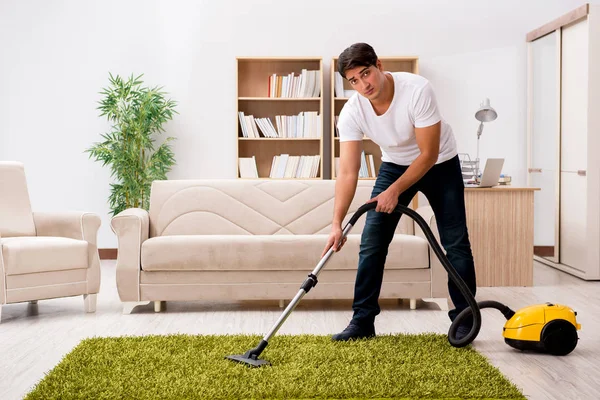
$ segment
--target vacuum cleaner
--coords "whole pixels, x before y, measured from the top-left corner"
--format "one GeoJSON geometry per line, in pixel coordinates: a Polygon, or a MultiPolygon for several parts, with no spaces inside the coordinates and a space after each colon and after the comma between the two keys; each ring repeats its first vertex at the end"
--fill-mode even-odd
{"type": "MultiPolygon", "coordinates": [[[[577,313],[565,305],[548,303],[529,306],[515,312],[505,305],[496,301],[485,301],[477,302],[461,277],[452,266],[427,223],[415,210],[399,204],[395,210],[412,218],[421,228],[435,254],[468,303],[468,307],[456,316],[449,329],[448,338],[450,344],[458,348],[466,346],[475,339],[481,329],[481,308],[496,308],[508,319],[503,329],[503,336],[507,344],[516,349],[524,351],[528,350],[557,355],[566,355],[575,349],[578,339],[577,331],[582,327],[576,320],[577,313]],[[456,333],[461,321],[472,317],[471,331],[461,339],[456,339],[456,333]]],[[[250,349],[244,355],[231,355],[224,358],[252,367],[271,365],[268,361],[259,358],[271,339],[280,328],[299,302],[318,282],[317,278],[334,251],[332,246],[302,284],[298,292],[272,327],[255,348],[250,349]]],[[[342,242],[362,214],[377,207],[377,201],[361,205],[342,230],[342,242]]]]}

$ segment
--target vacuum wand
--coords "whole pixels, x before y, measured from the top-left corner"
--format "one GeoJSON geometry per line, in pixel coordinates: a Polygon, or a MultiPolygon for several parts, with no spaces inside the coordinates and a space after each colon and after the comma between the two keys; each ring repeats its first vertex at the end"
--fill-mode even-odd
{"type": "MultiPolygon", "coordinates": [[[[287,307],[268,333],[264,336],[258,346],[248,351],[243,355],[236,355],[228,356],[225,358],[238,362],[247,364],[251,366],[258,367],[271,364],[267,361],[258,359],[258,358],[267,345],[269,341],[277,332],[302,298],[318,283],[317,277],[330,258],[334,251],[332,246],[322,258],[314,269],[302,284],[299,290],[287,307]]],[[[350,231],[358,218],[349,221],[344,228],[342,234],[342,241],[350,231]]]]}
{"type": "MultiPolygon", "coordinates": [[[[470,332],[460,340],[455,337],[459,321],[465,317],[464,313],[452,323],[448,334],[450,344],[456,347],[463,347],[471,343],[478,334],[481,326],[481,316],[480,309],[474,297],[463,280],[450,263],[426,221],[414,210],[399,203],[394,212],[399,212],[407,215],[421,227],[429,244],[452,280],[458,287],[469,305],[469,314],[473,313],[473,324],[470,332]]],[[[225,358],[251,366],[258,367],[271,364],[269,362],[258,358],[267,346],[269,341],[277,332],[302,298],[318,283],[317,277],[330,258],[334,251],[332,246],[322,258],[314,269],[302,284],[298,292],[268,333],[255,348],[249,350],[243,355],[232,355],[225,358]]],[[[356,211],[343,229],[341,241],[343,241],[360,217],[366,212],[376,208],[378,202],[371,202],[363,205],[356,211]]]]}
{"type": "MultiPolygon", "coordinates": [[[[330,258],[334,251],[332,246],[327,252],[320,261],[312,272],[308,276],[301,286],[301,288],[284,311],[268,334],[262,339],[267,342],[273,337],[300,301],[318,282],[317,277],[330,258]]],[[[343,230],[342,241],[354,225],[349,223],[343,230]]]]}

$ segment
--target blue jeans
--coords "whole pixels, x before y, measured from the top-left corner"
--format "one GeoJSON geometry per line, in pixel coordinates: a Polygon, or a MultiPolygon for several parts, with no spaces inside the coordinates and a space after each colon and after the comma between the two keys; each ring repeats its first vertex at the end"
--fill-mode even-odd
{"type": "MultiPolygon", "coordinates": [[[[399,196],[399,204],[407,206],[419,190],[427,197],[436,218],[441,244],[446,251],[447,258],[475,296],[476,290],[476,281],[474,263],[467,229],[464,196],[464,185],[458,156],[449,160],[435,165],[415,184],[399,196]]],[[[388,214],[372,210],[367,212],[365,226],[362,233],[353,305],[353,321],[359,324],[373,324],[376,316],[381,312],[378,303],[388,249],[401,215],[399,212],[388,214]]],[[[383,161],[372,192],[371,198],[384,191],[404,173],[408,167],[383,161]]],[[[468,304],[457,287],[449,278],[448,282],[449,294],[455,306],[448,314],[452,321],[468,304]]]]}

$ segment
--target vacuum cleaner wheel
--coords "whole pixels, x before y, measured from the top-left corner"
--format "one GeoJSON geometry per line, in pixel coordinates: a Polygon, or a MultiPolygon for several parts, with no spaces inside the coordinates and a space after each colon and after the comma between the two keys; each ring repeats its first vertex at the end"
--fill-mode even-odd
{"type": "Polygon", "coordinates": [[[577,331],[573,324],[565,320],[557,319],[546,324],[542,330],[541,335],[541,339],[547,352],[553,355],[566,355],[575,349],[578,341],[577,331]]]}

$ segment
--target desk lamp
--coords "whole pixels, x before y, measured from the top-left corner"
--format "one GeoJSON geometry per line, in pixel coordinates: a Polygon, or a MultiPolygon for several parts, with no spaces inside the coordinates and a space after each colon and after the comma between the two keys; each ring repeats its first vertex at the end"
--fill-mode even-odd
{"type": "Polygon", "coordinates": [[[479,176],[480,170],[479,147],[479,142],[483,129],[483,122],[489,122],[494,121],[497,117],[497,113],[490,105],[490,101],[487,97],[484,102],[480,106],[479,110],[475,113],[475,117],[480,123],[477,133],[477,146],[476,169],[476,181],[479,182],[480,180],[479,176]]]}

